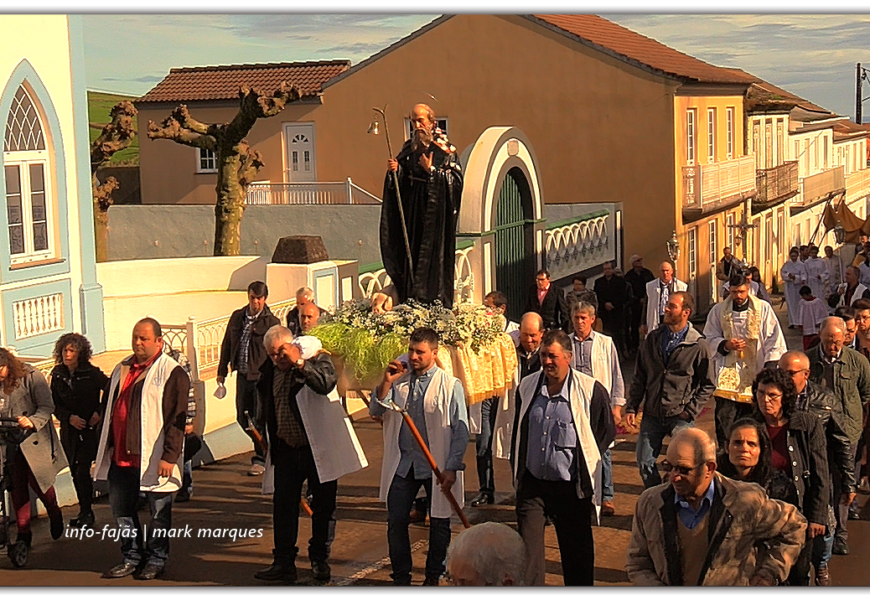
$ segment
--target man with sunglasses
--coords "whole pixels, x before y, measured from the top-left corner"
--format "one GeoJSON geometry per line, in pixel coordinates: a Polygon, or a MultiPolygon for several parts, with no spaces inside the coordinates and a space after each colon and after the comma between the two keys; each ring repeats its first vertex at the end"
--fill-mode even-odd
{"type": "Polygon", "coordinates": [[[763,586],[776,585],[786,578],[803,545],[807,522],[794,505],[769,498],[761,487],[755,484],[735,481],[716,472],[716,446],[706,432],[693,427],[682,429],[674,434],[661,468],[668,474],[668,482],[644,491],[637,502],[626,566],[626,572],[632,584],[638,586],[665,585],[746,586],[763,586]]]}

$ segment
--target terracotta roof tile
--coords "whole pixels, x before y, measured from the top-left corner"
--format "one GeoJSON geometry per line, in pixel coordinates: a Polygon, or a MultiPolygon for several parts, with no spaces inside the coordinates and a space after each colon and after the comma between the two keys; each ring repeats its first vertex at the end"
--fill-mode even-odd
{"type": "Polygon", "coordinates": [[[320,92],[324,83],[350,68],[350,60],[334,60],[327,61],[284,63],[254,64],[177,68],[173,68],[165,78],[147,93],[136,101],[137,103],[156,102],[181,102],[237,99],[239,86],[244,85],[258,89],[265,93],[271,93],[284,81],[298,86],[304,97],[316,96],[320,92]]]}
{"type": "Polygon", "coordinates": [[[535,18],[625,57],[666,74],[680,79],[703,83],[748,84],[753,82],[755,78],[738,70],[724,68],[715,66],[669,47],[653,39],[644,36],[596,15],[575,14],[573,15],[534,15],[535,18]]]}

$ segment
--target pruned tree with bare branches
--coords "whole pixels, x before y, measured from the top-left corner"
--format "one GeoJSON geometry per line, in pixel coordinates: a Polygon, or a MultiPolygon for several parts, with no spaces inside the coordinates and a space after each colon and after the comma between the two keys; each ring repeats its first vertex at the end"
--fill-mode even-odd
{"type": "Polygon", "coordinates": [[[180,105],[159,125],[149,120],[148,139],[168,139],[184,145],[210,150],[215,153],[217,168],[214,250],[214,256],[235,256],[240,254],[240,227],[245,205],[246,190],[264,163],[259,152],[251,148],[245,138],[258,119],[272,117],[281,112],[287,104],[298,100],[301,94],[298,87],[283,82],[271,96],[263,95],[259,90],[241,86],[239,90],[240,107],[238,112],[229,123],[215,124],[204,124],[192,118],[186,105],[180,105]]]}
{"type": "Polygon", "coordinates": [[[119,186],[117,179],[110,176],[102,185],[97,178],[97,170],[108,162],[115,153],[130,146],[136,133],[132,120],[138,112],[130,101],[121,101],[110,110],[111,121],[103,126],[90,124],[91,128],[102,128],[101,134],[91,145],[91,165],[96,261],[103,262],[108,261],[108,211],[113,202],[112,194],[119,186]]]}

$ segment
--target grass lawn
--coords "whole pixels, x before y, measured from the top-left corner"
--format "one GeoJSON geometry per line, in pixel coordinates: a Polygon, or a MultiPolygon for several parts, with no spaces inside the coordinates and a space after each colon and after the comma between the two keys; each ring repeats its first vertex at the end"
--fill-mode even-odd
{"type": "MultiPolygon", "coordinates": [[[[110,110],[118,103],[125,100],[132,100],[136,97],[114,94],[109,94],[101,92],[88,91],[88,115],[89,123],[103,125],[110,122],[110,110]]],[[[109,164],[114,165],[121,163],[139,165],[139,139],[138,135],[133,138],[131,145],[127,148],[114,154],[109,164]]],[[[89,128],[89,139],[91,143],[99,136],[101,129],[89,128]]],[[[133,117],[134,128],[138,128],[138,117],[133,117]]]]}

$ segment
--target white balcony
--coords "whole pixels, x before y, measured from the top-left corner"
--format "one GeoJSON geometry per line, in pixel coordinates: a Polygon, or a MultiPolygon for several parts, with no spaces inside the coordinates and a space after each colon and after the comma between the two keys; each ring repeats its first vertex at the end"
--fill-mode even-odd
{"type": "Polygon", "coordinates": [[[702,213],[715,212],[730,203],[748,196],[756,191],[756,173],[755,156],[749,155],[729,160],[716,162],[710,164],[686,166],[682,167],[683,177],[683,209],[702,213]]]}
{"type": "Polygon", "coordinates": [[[343,182],[270,183],[253,183],[248,186],[246,201],[246,205],[332,205],[361,204],[372,205],[381,203],[381,199],[375,196],[354,183],[349,178],[343,182]]]}

